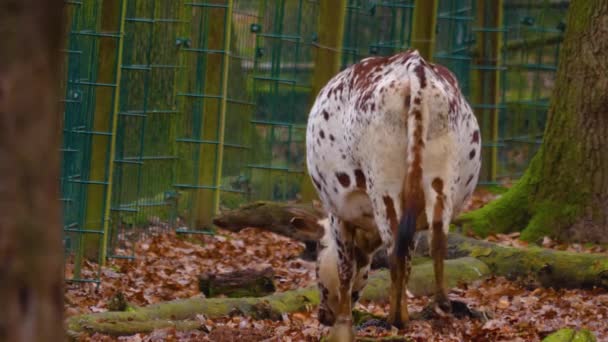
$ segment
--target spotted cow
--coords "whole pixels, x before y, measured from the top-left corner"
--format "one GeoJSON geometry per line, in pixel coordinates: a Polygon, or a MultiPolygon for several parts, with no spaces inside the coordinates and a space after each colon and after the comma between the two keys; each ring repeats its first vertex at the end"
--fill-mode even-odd
{"type": "Polygon", "coordinates": [[[446,255],[448,226],[470,197],[477,183],[481,162],[481,140],[478,124],[471,108],[461,93],[456,77],[445,67],[425,61],[414,49],[391,56],[366,58],[335,75],[319,93],[309,115],[307,127],[307,164],[310,176],[325,208],[329,213],[317,267],[318,286],[321,293],[319,319],[322,324],[332,326],[331,335],[341,340],[353,338],[351,310],[366,282],[371,257],[382,245],[389,251],[391,280],[389,322],[400,328],[408,319],[406,286],[411,268],[410,258],[415,230],[428,229],[436,283],[435,302],[449,312],[450,306],[443,280],[443,261],[446,255]]]}

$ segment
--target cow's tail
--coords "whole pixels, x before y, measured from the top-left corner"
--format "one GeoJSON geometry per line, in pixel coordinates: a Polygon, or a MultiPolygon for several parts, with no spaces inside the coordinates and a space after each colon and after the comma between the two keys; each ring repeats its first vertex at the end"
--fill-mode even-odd
{"type": "Polygon", "coordinates": [[[427,124],[429,119],[429,108],[424,93],[428,83],[424,62],[421,57],[410,78],[409,86],[410,92],[405,97],[405,106],[407,125],[407,164],[406,176],[402,185],[401,198],[402,215],[397,229],[395,241],[395,255],[401,260],[410,254],[416,229],[416,219],[424,200],[422,181],[422,159],[426,141],[427,124]]]}

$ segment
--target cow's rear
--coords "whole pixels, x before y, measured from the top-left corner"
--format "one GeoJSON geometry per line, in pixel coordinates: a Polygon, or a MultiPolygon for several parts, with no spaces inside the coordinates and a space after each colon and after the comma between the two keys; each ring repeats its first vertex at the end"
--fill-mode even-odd
{"type": "Polygon", "coordinates": [[[443,263],[450,220],[460,209],[476,185],[480,163],[480,143],[478,127],[470,107],[461,94],[454,76],[443,67],[427,63],[413,50],[393,56],[370,58],[357,63],[334,77],[319,94],[310,114],[307,130],[307,159],[309,174],[329,215],[325,239],[327,247],[319,259],[319,286],[322,296],[320,315],[322,323],[334,326],[334,333],[350,331],[351,309],[365,283],[372,254],[382,245],[390,252],[391,284],[389,321],[397,327],[409,319],[405,291],[410,269],[410,253],[416,228],[428,228],[437,286],[436,299],[443,308],[450,309],[443,281],[443,263]]]}

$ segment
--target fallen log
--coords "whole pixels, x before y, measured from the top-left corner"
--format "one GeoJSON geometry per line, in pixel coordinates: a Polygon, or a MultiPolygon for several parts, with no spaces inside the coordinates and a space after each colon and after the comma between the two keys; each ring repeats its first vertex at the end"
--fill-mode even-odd
{"type": "Polygon", "coordinates": [[[261,270],[251,269],[247,269],[226,273],[218,274],[208,273],[204,274],[199,277],[199,289],[204,293],[207,298],[220,296],[223,295],[230,298],[251,297],[262,297],[274,293],[276,289],[274,281],[274,271],[270,266],[261,270]]]}
{"type": "MultiPolygon", "coordinates": [[[[465,237],[452,231],[448,236],[448,259],[469,256],[475,257],[488,264],[492,273],[512,279],[525,279],[533,285],[541,285],[546,287],[585,288],[594,286],[608,288],[608,258],[602,255],[575,253],[558,251],[537,247],[519,248],[507,247],[480,240],[465,237]]],[[[302,241],[306,240],[312,245],[311,239],[319,239],[322,233],[322,227],[316,222],[325,216],[323,210],[314,205],[294,204],[285,204],[273,202],[256,202],[222,214],[214,222],[220,226],[235,231],[248,227],[257,227],[302,241]]],[[[429,256],[426,230],[416,234],[416,248],[414,256],[429,256]]],[[[381,250],[373,257],[372,269],[387,267],[388,262],[385,251],[381,250]]],[[[316,256],[316,250],[308,253],[316,256]]]]}
{"type": "MultiPolygon", "coordinates": [[[[318,305],[319,301],[318,291],[315,285],[308,287],[257,298],[248,297],[240,298],[202,298],[198,297],[161,303],[139,308],[125,312],[109,312],[88,314],[70,317],[66,322],[69,334],[74,337],[81,333],[99,333],[117,336],[151,332],[156,329],[172,327],[178,330],[190,330],[198,328],[203,324],[196,319],[196,315],[203,315],[208,318],[217,318],[236,313],[251,316],[258,319],[280,319],[282,313],[304,311],[318,305]]],[[[462,282],[470,282],[487,276],[491,273],[484,263],[474,258],[466,257],[446,261],[445,269],[447,286],[452,287],[462,282]]],[[[429,261],[413,266],[408,288],[412,294],[420,296],[432,294],[434,287],[433,266],[429,261]]],[[[370,277],[368,285],[361,295],[361,301],[387,302],[390,284],[388,271],[384,270],[374,272],[370,277]]]]}
{"type": "MultiPolygon", "coordinates": [[[[557,288],[589,288],[596,287],[608,289],[608,259],[605,255],[559,251],[533,246],[522,248],[508,247],[481,240],[465,237],[456,233],[449,233],[448,238],[448,258],[455,258],[467,256],[476,258],[486,264],[494,275],[504,276],[511,280],[522,280],[534,287],[539,286],[557,288]]],[[[417,238],[418,243],[416,255],[428,255],[428,247],[426,234],[421,234],[417,238]]]]}
{"type": "Polygon", "coordinates": [[[310,204],[297,204],[260,201],[244,205],[236,209],[222,212],[212,220],[214,224],[219,227],[234,232],[238,232],[245,228],[254,227],[259,228],[303,242],[306,248],[300,258],[311,261],[316,260],[317,250],[317,241],[322,237],[323,229],[318,223],[319,219],[325,216],[325,212],[317,206],[310,204]]]}
{"type": "Polygon", "coordinates": [[[258,227],[302,242],[311,241],[317,241],[322,237],[323,229],[316,221],[325,216],[324,211],[311,204],[296,204],[273,202],[259,201],[244,205],[236,209],[225,211],[221,213],[213,219],[213,223],[219,227],[231,231],[236,232],[249,227],[258,227]]]}

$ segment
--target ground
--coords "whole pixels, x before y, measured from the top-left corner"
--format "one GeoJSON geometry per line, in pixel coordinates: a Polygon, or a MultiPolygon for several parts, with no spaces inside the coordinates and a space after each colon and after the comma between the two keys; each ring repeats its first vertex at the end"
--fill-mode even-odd
{"type": "MultiPolygon", "coordinates": [[[[160,229],[134,244],[137,258],[133,261],[112,258],[102,270],[102,282],[98,288],[93,284],[67,284],[65,296],[65,311],[67,316],[83,313],[105,311],[109,309],[111,299],[119,292],[132,304],[140,306],[180,298],[203,296],[197,289],[197,276],[205,272],[224,272],[250,267],[273,266],[278,291],[286,291],[314,283],[314,264],[296,258],[304,248],[302,244],[270,233],[251,228],[238,233],[219,231],[215,236],[203,235],[184,236],[160,229]]],[[[400,331],[369,327],[358,331],[358,337],[405,336],[414,341],[538,341],[550,333],[562,327],[589,328],[600,341],[608,340],[608,326],[603,323],[608,316],[608,292],[599,290],[561,290],[529,288],[527,284],[498,277],[491,278],[451,288],[450,297],[467,303],[478,310],[487,311],[491,316],[485,321],[467,318],[439,317],[428,320],[415,320],[405,329],[400,331]]],[[[140,334],[118,338],[100,335],[87,336],[85,340],[108,341],[316,341],[327,332],[317,321],[315,307],[308,312],[283,315],[282,321],[256,320],[238,314],[218,320],[210,320],[203,316],[198,317],[201,323],[199,331],[177,332],[170,330],[158,330],[150,334],[140,334]]],[[[604,248],[597,246],[563,245],[546,238],[542,243],[546,248],[566,249],[584,252],[608,253],[604,248]]],[[[383,316],[387,316],[388,308],[385,303],[359,303],[357,309],[383,316]]],[[[519,240],[517,234],[490,236],[488,240],[518,247],[525,247],[526,243],[519,240]]],[[[477,208],[496,196],[487,191],[479,190],[468,209],[477,208]]],[[[429,301],[428,297],[410,299],[409,312],[421,311],[429,301]]],[[[66,272],[72,272],[69,263],[66,272]]],[[[88,264],[87,268],[91,269],[96,265],[88,264]]]]}

